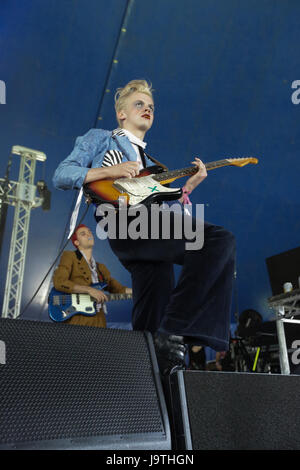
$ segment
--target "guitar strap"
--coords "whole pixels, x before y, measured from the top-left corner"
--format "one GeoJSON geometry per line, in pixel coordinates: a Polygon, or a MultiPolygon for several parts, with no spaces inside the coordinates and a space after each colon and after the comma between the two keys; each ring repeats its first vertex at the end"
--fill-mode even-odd
{"type": "Polygon", "coordinates": [[[98,263],[96,263],[97,269],[98,274],[99,282],[104,282],[105,280],[104,276],[99,267],[98,263]]]}
{"type": "MultiPolygon", "coordinates": [[[[168,171],[168,167],[163,164],[157,160],[156,159],[145,152],[144,152],[147,157],[148,158],[154,163],[159,166],[163,168],[165,170],[163,171],[168,171]]],[[[145,167],[146,169],[146,165],[144,165],[145,167]]]]}

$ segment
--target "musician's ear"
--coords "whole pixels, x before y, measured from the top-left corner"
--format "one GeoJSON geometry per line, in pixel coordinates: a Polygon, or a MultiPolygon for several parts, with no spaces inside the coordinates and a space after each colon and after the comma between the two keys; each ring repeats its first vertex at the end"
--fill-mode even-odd
{"type": "Polygon", "coordinates": [[[74,244],[77,248],[79,246],[79,242],[80,241],[76,240],[75,239],[74,244]]]}
{"type": "Polygon", "coordinates": [[[126,119],[127,117],[127,115],[124,109],[121,110],[117,112],[117,117],[119,121],[122,121],[126,119]]]}

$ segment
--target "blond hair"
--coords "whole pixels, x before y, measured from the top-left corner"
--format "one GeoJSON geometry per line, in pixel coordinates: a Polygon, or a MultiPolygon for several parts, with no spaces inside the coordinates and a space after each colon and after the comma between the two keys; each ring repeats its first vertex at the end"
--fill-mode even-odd
{"type": "MultiPolygon", "coordinates": [[[[123,87],[117,88],[114,98],[115,102],[115,110],[117,114],[120,111],[125,108],[125,104],[128,97],[135,92],[145,93],[153,99],[153,95],[152,94],[154,90],[152,88],[152,84],[147,82],[146,80],[132,80],[123,87]]],[[[120,126],[121,124],[118,118],[117,119],[120,126]]]]}

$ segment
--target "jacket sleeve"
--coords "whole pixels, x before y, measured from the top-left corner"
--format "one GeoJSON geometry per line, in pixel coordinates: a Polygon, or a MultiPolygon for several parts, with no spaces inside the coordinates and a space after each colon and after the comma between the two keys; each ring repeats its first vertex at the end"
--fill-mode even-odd
{"type": "Polygon", "coordinates": [[[53,278],[53,283],[56,290],[61,291],[67,293],[71,293],[73,289],[74,283],[70,279],[73,265],[72,252],[68,251],[64,251],[62,255],[59,264],[54,273],[53,278]]]}
{"type": "Polygon", "coordinates": [[[75,144],[74,148],[70,155],[60,163],[55,172],[53,178],[53,183],[56,188],[61,190],[74,189],[80,189],[82,186],[87,173],[91,167],[92,163],[96,156],[106,153],[105,152],[107,144],[107,138],[110,133],[111,132],[99,129],[90,129],[86,134],[77,138],[75,144]]]}
{"type": "Polygon", "coordinates": [[[115,279],[111,277],[109,270],[107,269],[105,265],[98,263],[97,264],[98,269],[103,276],[105,281],[107,282],[107,286],[106,290],[111,293],[125,293],[126,289],[126,286],[124,286],[115,279]]]}

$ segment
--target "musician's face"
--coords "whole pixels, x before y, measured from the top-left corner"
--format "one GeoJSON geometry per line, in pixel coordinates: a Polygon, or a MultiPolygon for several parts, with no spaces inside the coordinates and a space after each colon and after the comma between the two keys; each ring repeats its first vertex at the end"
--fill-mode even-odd
{"type": "Polygon", "coordinates": [[[127,98],[124,109],[118,112],[118,119],[122,122],[122,126],[130,131],[137,129],[144,132],[148,131],[151,127],[153,123],[154,117],[154,104],[152,99],[148,94],[137,92],[135,92],[127,98]]]}
{"type": "Polygon", "coordinates": [[[92,248],[94,244],[94,238],[92,233],[89,228],[85,227],[82,227],[77,230],[76,235],[77,235],[77,239],[75,243],[78,249],[82,248],[83,249],[92,248]]]}

